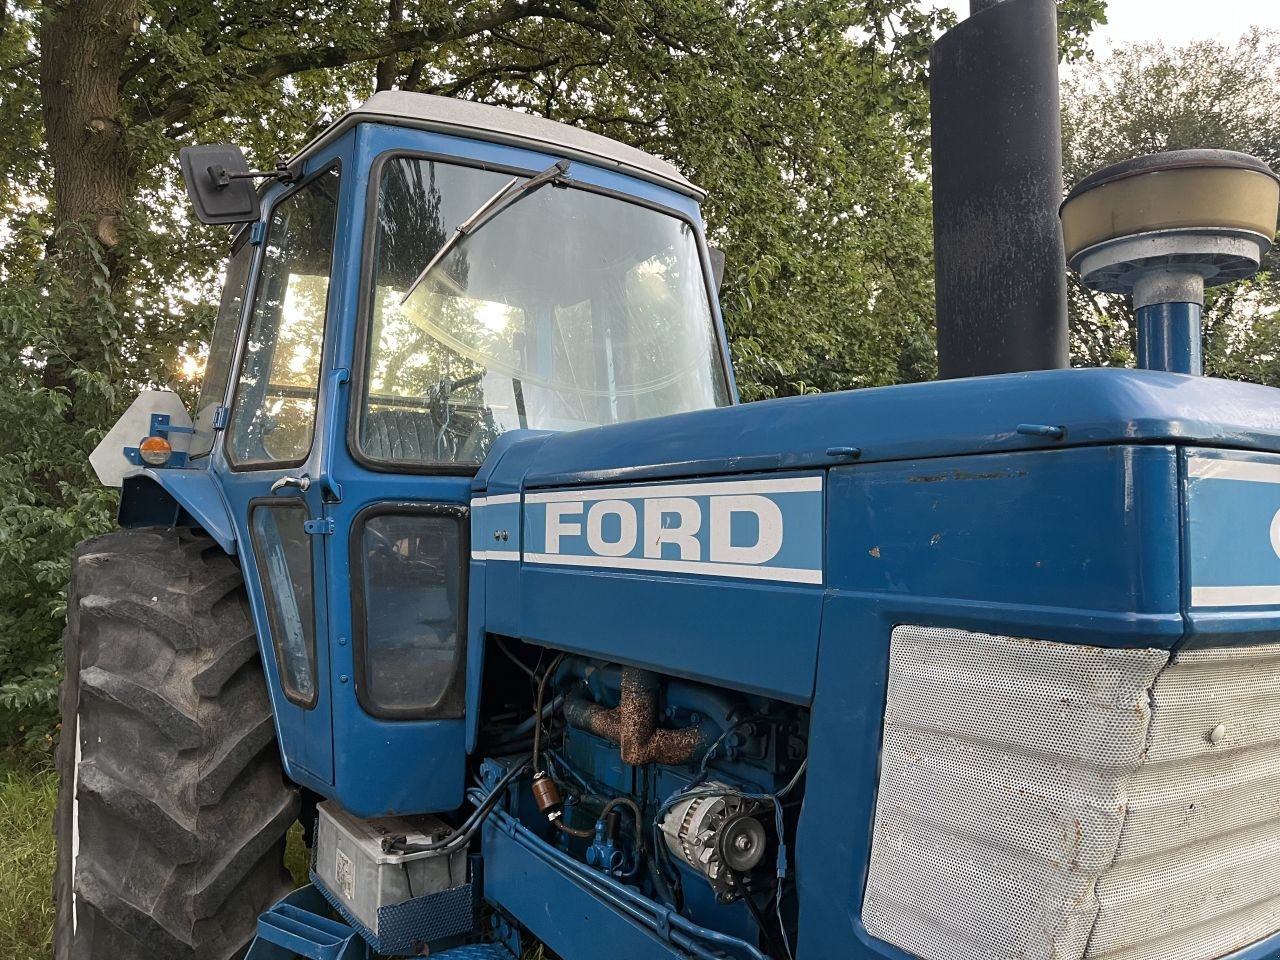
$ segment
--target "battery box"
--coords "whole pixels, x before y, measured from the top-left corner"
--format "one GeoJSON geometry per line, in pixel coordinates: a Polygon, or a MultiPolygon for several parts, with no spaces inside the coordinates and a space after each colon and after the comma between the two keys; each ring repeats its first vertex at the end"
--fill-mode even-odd
{"type": "Polygon", "coordinates": [[[461,886],[466,883],[466,844],[455,850],[408,853],[383,852],[384,839],[401,836],[409,843],[428,843],[448,834],[450,827],[439,818],[432,815],[362,819],[353,816],[331,801],[319,803],[315,851],[315,874],[326,889],[374,936],[379,937],[379,911],[384,908],[461,886]]]}

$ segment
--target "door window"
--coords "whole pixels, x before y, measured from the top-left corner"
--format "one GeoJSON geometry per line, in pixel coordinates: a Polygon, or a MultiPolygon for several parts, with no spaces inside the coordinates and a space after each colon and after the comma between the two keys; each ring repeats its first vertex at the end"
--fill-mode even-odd
{"type": "Polygon", "coordinates": [[[316,653],[312,537],[303,529],[308,513],[304,502],[294,501],[255,506],[251,516],[251,533],[265,595],[270,630],[283,690],[291,701],[306,709],[316,704],[316,653]]]}
{"type": "Polygon", "coordinates": [[[463,711],[463,606],[463,525],[456,508],[424,507],[415,509],[398,506],[393,513],[379,506],[357,519],[352,539],[352,568],[361,578],[354,597],[357,632],[357,691],[362,706],[374,716],[432,718],[460,717],[463,711]]]}
{"type": "Polygon", "coordinates": [[[193,426],[193,436],[189,455],[191,459],[207,456],[213,447],[215,415],[223,401],[231,371],[232,355],[235,345],[252,257],[253,247],[246,242],[247,236],[241,234],[228,265],[222,296],[212,335],[193,426]]]}
{"type": "Polygon", "coordinates": [[[229,457],[234,466],[298,465],[306,459],[312,443],[336,220],[338,171],[332,167],[277,204],[272,211],[231,418],[229,457]]]}

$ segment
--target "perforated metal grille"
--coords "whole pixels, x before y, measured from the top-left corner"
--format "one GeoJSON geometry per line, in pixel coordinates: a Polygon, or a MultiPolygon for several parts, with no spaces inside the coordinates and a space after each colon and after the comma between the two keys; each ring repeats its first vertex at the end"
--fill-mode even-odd
{"type": "Polygon", "coordinates": [[[1167,652],[1079,646],[942,629],[901,626],[893,631],[880,782],[863,920],[871,934],[928,960],[1027,958],[1031,960],[1210,960],[1280,929],[1280,654],[1274,647],[1182,653],[1171,663],[1167,652]]]}
{"type": "Polygon", "coordinates": [[[1216,957],[1250,944],[1280,929],[1280,646],[1265,646],[1181,651],[1158,677],[1153,694],[1154,709],[1145,761],[1129,781],[1128,809],[1114,863],[1099,880],[1096,893],[1100,908],[1087,956],[1112,960],[1199,960],[1216,957]]]}

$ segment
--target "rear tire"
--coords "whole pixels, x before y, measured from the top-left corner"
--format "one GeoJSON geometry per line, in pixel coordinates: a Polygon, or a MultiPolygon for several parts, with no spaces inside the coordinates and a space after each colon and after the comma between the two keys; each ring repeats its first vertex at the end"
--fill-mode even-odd
{"type": "Polygon", "coordinates": [[[57,759],[61,779],[55,823],[57,834],[55,960],[227,960],[240,956],[253,935],[258,915],[293,887],[283,863],[285,835],[298,814],[298,792],[282,775],[270,706],[240,569],[212,540],[197,532],[151,528],[118,531],[80,543],[73,559],[64,644],[66,674],[61,694],[62,728],[57,759]]]}

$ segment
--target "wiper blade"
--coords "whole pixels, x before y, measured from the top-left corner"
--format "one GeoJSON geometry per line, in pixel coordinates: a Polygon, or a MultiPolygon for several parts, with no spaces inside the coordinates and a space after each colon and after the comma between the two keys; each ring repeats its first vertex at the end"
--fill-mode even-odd
{"type": "Polygon", "coordinates": [[[570,169],[571,161],[562,159],[538,174],[522,182],[519,177],[512,178],[459,225],[417,276],[400,301],[403,305],[438,264],[468,235],[475,232],[511,205],[544,185],[560,180],[570,169]]]}

